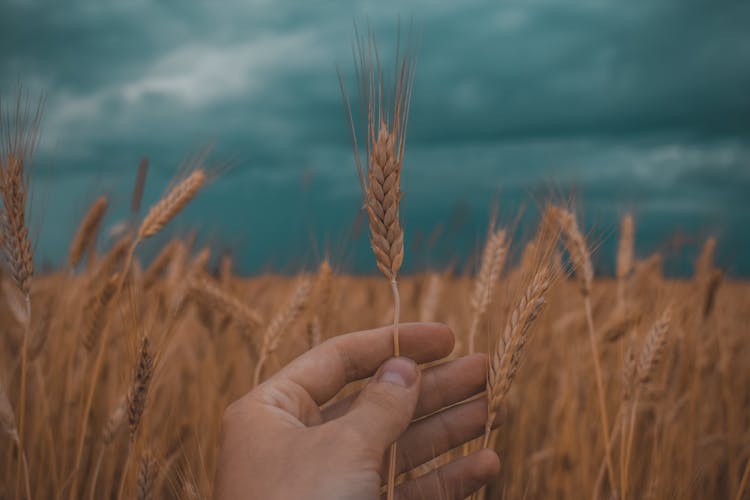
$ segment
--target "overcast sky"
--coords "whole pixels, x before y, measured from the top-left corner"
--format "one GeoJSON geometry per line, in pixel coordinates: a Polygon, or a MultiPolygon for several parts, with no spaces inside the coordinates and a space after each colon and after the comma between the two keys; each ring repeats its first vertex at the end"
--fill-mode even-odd
{"type": "Polygon", "coordinates": [[[353,88],[351,52],[354,21],[373,27],[384,59],[393,54],[399,16],[403,32],[412,18],[419,36],[419,55],[406,154],[403,211],[411,269],[468,256],[480,240],[492,199],[500,198],[502,219],[512,222],[520,206],[533,206],[550,194],[575,195],[594,241],[601,242],[599,268],[612,269],[611,238],[618,216],[632,209],[638,223],[639,253],[667,250],[677,234],[686,236],[687,247],[675,262],[689,261],[691,249],[710,233],[718,235],[721,263],[735,274],[750,275],[750,28],[750,2],[737,0],[602,0],[382,1],[106,2],[71,0],[61,3],[0,0],[0,93],[9,95],[19,80],[33,93],[47,95],[42,139],[35,161],[35,222],[39,227],[38,256],[51,263],[64,252],[76,222],[96,195],[105,191],[120,207],[111,222],[126,212],[135,169],[141,156],[148,155],[152,164],[145,202],[156,200],[183,159],[209,143],[214,145],[212,157],[233,167],[209,186],[174,229],[200,228],[202,236],[233,250],[245,271],[269,268],[293,271],[328,253],[344,268],[366,271],[372,267],[364,238],[349,242],[360,194],[336,74],[337,64],[353,88]],[[419,243],[436,233],[435,249],[419,243]]]}

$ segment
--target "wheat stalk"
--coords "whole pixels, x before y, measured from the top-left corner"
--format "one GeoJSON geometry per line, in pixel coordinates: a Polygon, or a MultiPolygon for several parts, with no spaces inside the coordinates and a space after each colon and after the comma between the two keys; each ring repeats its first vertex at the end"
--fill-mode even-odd
{"type": "Polygon", "coordinates": [[[575,274],[579,280],[582,294],[585,299],[590,296],[594,274],[589,251],[582,233],[579,228],[575,215],[571,212],[564,209],[558,208],[555,212],[562,233],[564,237],[564,242],[574,268],[575,274]]]}
{"type": "Polygon", "coordinates": [[[711,271],[713,267],[714,258],[716,246],[716,237],[710,237],[705,241],[700,254],[695,263],[695,277],[698,282],[706,282],[710,277],[711,271]]]}
{"type": "Polygon", "coordinates": [[[502,335],[498,340],[489,363],[487,385],[488,414],[485,426],[483,447],[488,447],[491,430],[498,411],[511,385],[520,363],[522,351],[527,342],[530,329],[545,305],[545,297],[551,283],[551,271],[548,264],[543,264],[539,270],[535,273],[509,315],[502,335]]]}
{"type": "Polygon", "coordinates": [[[140,209],[149,165],[149,161],[148,157],[143,157],[139,163],[138,169],[131,199],[131,213],[136,214],[140,209]]]}
{"type": "Polygon", "coordinates": [[[90,273],[89,284],[91,288],[97,288],[102,281],[109,280],[115,273],[121,264],[128,259],[128,256],[133,247],[133,240],[131,236],[127,235],[117,241],[110,249],[96,268],[94,272],[90,273]]]}
{"type": "Polygon", "coordinates": [[[86,250],[94,244],[95,240],[108,206],[108,200],[105,196],[101,196],[93,203],[82,220],[74,237],[71,243],[69,253],[69,266],[72,270],[77,266],[86,250]]]}
{"type": "Polygon", "coordinates": [[[154,456],[149,451],[145,451],[142,455],[136,478],[136,492],[135,496],[136,500],[151,500],[153,497],[155,484],[158,472],[158,462],[154,456]]]}
{"type": "Polygon", "coordinates": [[[143,414],[146,406],[150,384],[154,368],[154,359],[150,347],[150,343],[148,337],[144,335],[141,340],[140,345],[137,362],[134,370],[133,379],[128,397],[127,418],[130,431],[130,438],[131,442],[135,442],[141,423],[143,414]]]}
{"type": "Polygon", "coordinates": [[[666,333],[668,332],[672,317],[671,307],[667,307],[659,318],[652,326],[647,336],[638,361],[636,372],[636,379],[638,384],[644,386],[652,380],[653,373],[661,358],[666,341],[666,333]]]}
{"type": "Polygon", "coordinates": [[[308,323],[308,333],[310,348],[322,342],[324,336],[328,329],[328,321],[332,306],[333,284],[334,273],[327,259],[321,261],[313,290],[314,304],[311,308],[313,311],[313,316],[308,323]]]}
{"type": "Polygon", "coordinates": [[[601,339],[607,342],[615,342],[625,334],[638,323],[639,315],[620,307],[616,307],[601,329],[601,339]]]}
{"type": "Polygon", "coordinates": [[[116,274],[104,282],[100,287],[90,292],[88,303],[84,310],[87,315],[87,319],[83,333],[82,342],[87,351],[92,351],[106,325],[109,308],[109,306],[113,299],[117,288],[118,275],[116,274]]]}
{"type": "MultiPolygon", "coordinates": [[[[23,91],[19,88],[15,105],[13,110],[5,110],[0,99],[0,193],[3,210],[0,214],[0,231],[2,235],[3,253],[14,282],[24,295],[26,304],[26,318],[21,357],[21,384],[18,408],[18,421],[19,448],[25,456],[25,427],[28,366],[28,345],[30,334],[31,312],[30,287],[34,271],[33,255],[26,217],[27,204],[29,191],[29,176],[26,162],[30,161],[38,139],[43,103],[41,99],[35,111],[31,112],[30,103],[25,99],[23,91]]],[[[16,468],[16,499],[20,495],[21,460],[16,468]]],[[[27,499],[31,496],[30,490],[26,489],[27,499]]]]}
{"type": "MultiPolygon", "coordinates": [[[[408,51],[403,55],[396,53],[396,69],[390,102],[384,104],[384,79],[373,35],[365,39],[357,34],[355,53],[355,66],[363,115],[366,120],[366,174],[359,154],[355,129],[347,93],[341,77],[340,82],[352,134],[355,160],[357,167],[369,224],[370,240],[377,267],[390,282],[394,305],[393,340],[395,357],[400,355],[398,329],[400,310],[400,300],[397,282],[397,275],[404,260],[404,235],[400,220],[399,207],[402,194],[400,185],[409,108],[415,68],[413,59],[408,51]]],[[[394,442],[390,450],[387,500],[392,500],[394,493],[396,446],[394,442]]]]}
{"type": "Polygon", "coordinates": [[[0,429],[8,435],[11,439],[21,455],[21,459],[18,463],[22,463],[24,476],[25,486],[27,494],[27,498],[31,498],[31,494],[28,464],[25,451],[21,446],[18,429],[16,425],[16,417],[11,403],[5,391],[4,386],[0,383],[0,429]]]}
{"type": "Polygon", "coordinates": [[[45,304],[41,307],[37,323],[35,327],[31,329],[29,333],[28,354],[28,359],[31,364],[37,358],[42,351],[48,337],[53,317],[55,312],[54,299],[48,299],[45,304]]]}
{"type": "Polygon", "coordinates": [[[0,383],[0,426],[5,433],[16,443],[18,440],[18,430],[16,424],[16,417],[11,403],[5,391],[4,386],[0,383]]]}
{"type": "Polygon", "coordinates": [[[473,293],[470,302],[472,313],[472,318],[468,336],[469,340],[468,353],[473,354],[476,348],[476,339],[480,326],[491,301],[493,292],[503,267],[507,255],[506,234],[505,230],[494,230],[491,224],[491,231],[483,250],[480,270],[475,280],[473,293]]]}
{"type": "Polygon", "coordinates": [[[574,270],[580,284],[580,288],[583,299],[589,339],[594,367],[601,424],[601,432],[604,437],[605,453],[610,484],[614,485],[614,473],[609,446],[609,418],[607,413],[604,386],[601,372],[600,359],[596,340],[591,303],[591,291],[594,274],[589,251],[584,237],[579,228],[575,215],[571,212],[558,207],[553,213],[560,227],[566,249],[573,264],[574,270]]]}
{"type": "Polygon", "coordinates": [[[632,273],[634,264],[634,223],[632,215],[627,214],[621,219],[620,232],[620,237],[616,261],[616,276],[618,281],[617,285],[618,305],[621,309],[625,307],[625,283],[627,279],[632,273]]]}
{"type": "Polygon", "coordinates": [[[433,272],[428,275],[425,290],[420,302],[419,311],[419,320],[424,322],[435,320],[435,316],[440,300],[443,288],[443,276],[439,273],[433,272]]]}
{"type": "Polygon", "coordinates": [[[189,284],[191,292],[202,301],[211,306],[217,307],[233,317],[244,325],[250,327],[257,327],[262,323],[262,319],[259,313],[251,308],[246,304],[235,296],[224,290],[212,281],[203,276],[195,276],[190,279],[189,284]]]}
{"type": "Polygon", "coordinates": [[[143,280],[142,285],[145,290],[152,288],[157,282],[174,257],[178,249],[181,244],[180,240],[175,239],[171,241],[165,246],[162,249],[147,268],[143,276],[143,280]]]}
{"type": "Polygon", "coordinates": [[[27,458],[25,450],[22,446],[19,436],[18,428],[16,427],[15,416],[12,406],[2,385],[0,385],[0,425],[4,431],[9,435],[22,456],[18,463],[23,465],[23,471],[27,498],[31,499],[31,492],[27,458]]]}
{"type": "Polygon", "coordinates": [[[100,436],[101,441],[106,445],[111,444],[125,420],[129,406],[127,395],[122,395],[117,404],[107,420],[101,431],[100,436]]]}
{"type": "Polygon", "coordinates": [[[177,184],[158,202],[151,208],[143,220],[137,234],[137,241],[141,241],[156,234],[178,214],[195,196],[207,181],[207,176],[204,170],[200,169],[196,169],[188,176],[183,180],[177,184]]]}
{"type": "Polygon", "coordinates": [[[704,319],[709,317],[714,307],[717,292],[724,279],[724,273],[718,269],[713,269],[707,283],[705,285],[703,306],[702,310],[704,319]]]}
{"type": "Polygon", "coordinates": [[[255,369],[253,386],[257,386],[260,382],[263,369],[269,356],[278,349],[282,339],[289,329],[305,308],[309,299],[311,286],[309,278],[303,276],[296,285],[294,292],[284,307],[274,316],[264,332],[259,357],[255,369]]]}
{"type": "Polygon", "coordinates": [[[129,392],[127,398],[127,407],[126,416],[130,433],[130,439],[124,467],[120,478],[117,499],[121,499],[123,492],[132,450],[137,440],[148,398],[149,390],[154,369],[155,361],[152,353],[148,336],[142,335],[140,342],[138,355],[129,392]]]}
{"type": "Polygon", "coordinates": [[[121,428],[126,418],[128,406],[128,398],[126,393],[119,400],[117,404],[102,428],[100,435],[102,443],[95,465],[92,475],[89,500],[95,500],[96,487],[99,474],[104,455],[106,449],[112,442],[121,428]]]}
{"type": "Polygon", "coordinates": [[[648,333],[637,362],[629,364],[628,371],[632,378],[628,382],[630,388],[625,392],[627,398],[629,394],[634,394],[630,403],[629,423],[627,433],[621,443],[621,496],[623,500],[627,498],[629,467],[633,441],[635,432],[636,412],[639,397],[643,390],[652,382],[654,372],[660,361],[666,342],[666,336],[671,323],[672,307],[668,306],[654,323],[648,333]],[[630,384],[635,384],[634,390],[630,384]]]}
{"type": "MultiPolygon", "coordinates": [[[[520,271],[523,288],[519,297],[507,315],[505,328],[490,352],[490,359],[487,372],[487,416],[482,444],[483,447],[489,447],[492,428],[502,404],[510,388],[521,361],[521,355],[528,340],[531,329],[546,303],[546,294],[551,284],[556,278],[552,260],[559,236],[557,224],[551,223],[550,208],[546,208],[535,238],[526,247],[525,263],[520,271]]],[[[470,446],[464,446],[464,456],[470,452],[470,446]]],[[[472,498],[478,498],[478,493],[472,498]]]]}

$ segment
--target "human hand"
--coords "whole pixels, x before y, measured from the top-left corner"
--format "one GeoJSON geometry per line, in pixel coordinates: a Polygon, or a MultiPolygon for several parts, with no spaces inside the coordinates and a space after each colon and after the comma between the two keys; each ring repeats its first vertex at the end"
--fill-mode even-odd
{"type": "MultiPolygon", "coordinates": [[[[453,349],[453,333],[444,325],[415,322],[399,327],[402,358],[392,358],[392,328],[382,328],[335,337],[307,352],[228,407],[224,414],[223,433],[216,474],[215,499],[310,499],[315,500],[378,499],[387,471],[387,451],[393,441],[398,441],[397,473],[405,472],[483,433],[487,413],[485,397],[457,404],[482,392],[485,387],[487,358],[482,354],[464,357],[421,371],[415,363],[427,363],[446,357],[453,349]],[[324,407],[347,383],[373,376],[361,391],[324,407]]],[[[469,456],[460,458],[426,475],[399,485],[396,489],[397,499],[428,498],[462,499],[482,486],[499,472],[499,460],[494,451],[483,449],[469,456]]]]}

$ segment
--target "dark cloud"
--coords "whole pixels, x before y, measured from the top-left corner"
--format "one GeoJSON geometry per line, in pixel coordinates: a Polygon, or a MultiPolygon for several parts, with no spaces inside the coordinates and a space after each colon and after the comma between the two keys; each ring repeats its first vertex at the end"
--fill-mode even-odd
{"type": "MultiPolygon", "coordinates": [[[[499,193],[510,209],[540,192],[578,191],[586,210],[609,227],[625,208],[648,220],[645,245],[654,245],[671,226],[722,227],[730,246],[748,245],[737,236],[747,224],[750,151],[750,3],[736,0],[526,0],[447,2],[360,1],[195,3],[130,1],[102,3],[78,0],[52,6],[45,2],[5,0],[0,19],[0,90],[7,93],[18,79],[47,95],[46,120],[37,171],[50,208],[65,201],[56,193],[62,186],[83,198],[101,188],[126,201],[134,167],[142,154],[150,154],[156,174],[150,182],[164,184],[179,161],[206,143],[215,143],[215,157],[232,159],[227,179],[212,186],[189,220],[198,224],[211,222],[217,237],[241,246],[247,269],[256,269],[272,255],[284,267],[311,238],[321,241],[343,236],[359,194],[335,70],[338,64],[351,84],[352,23],[356,19],[364,31],[371,25],[385,58],[393,53],[398,16],[404,31],[413,17],[420,50],[407,157],[405,217],[423,233],[464,205],[470,224],[444,252],[466,253],[475,244],[489,201],[499,193]],[[277,234],[260,219],[227,217],[239,206],[285,205],[279,216],[294,221],[289,233],[277,234]],[[235,236],[243,231],[267,231],[266,247],[246,246],[235,236]],[[302,177],[313,178],[314,192],[302,190],[302,177]]],[[[39,251],[48,256],[59,254],[81,207],[46,212],[39,251]]],[[[730,263],[735,272],[750,274],[750,261],[738,259],[730,263]]]]}

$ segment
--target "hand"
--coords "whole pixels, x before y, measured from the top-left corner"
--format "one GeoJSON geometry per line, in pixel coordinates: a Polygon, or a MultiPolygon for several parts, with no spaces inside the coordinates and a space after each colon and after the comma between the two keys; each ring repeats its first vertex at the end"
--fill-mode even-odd
{"type": "MultiPolygon", "coordinates": [[[[435,361],[448,355],[453,347],[453,333],[446,327],[438,324],[416,323],[400,326],[400,346],[403,357],[392,358],[392,328],[384,328],[338,336],[305,353],[272,377],[229,406],[224,414],[223,433],[216,474],[216,499],[313,500],[378,499],[387,473],[387,451],[392,442],[398,440],[397,473],[405,472],[483,433],[487,413],[485,397],[457,404],[482,392],[486,378],[486,356],[481,354],[464,357],[421,371],[416,364],[435,361]],[[374,376],[361,391],[327,406],[323,406],[347,384],[370,376],[374,376]]],[[[494,451],[484,449],[396,487],[396,499],[449,498],[462,499],[496,476],[499,470],[499,460],[494,451]]]]}

